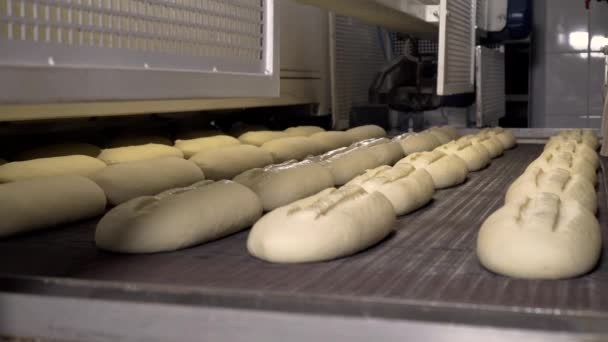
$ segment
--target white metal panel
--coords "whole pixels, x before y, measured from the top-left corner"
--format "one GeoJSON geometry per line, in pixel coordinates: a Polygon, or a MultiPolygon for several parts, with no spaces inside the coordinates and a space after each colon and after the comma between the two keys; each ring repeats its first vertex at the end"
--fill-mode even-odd
{"type": "Polygon", "coordinates": [[[477,27],[483,31],[492,32],[501,32],[506,26],[507,20],[508,0],[476,0],[476,7],[477,27]]]}
{"type": "Polygon", "coordinates": [[[475,21],[474,8],[475,0],[441,0],[440,11],[439,44],[438,77],[438,85],[437,90],[439,95],[449,95],[474,92],[474,55],[475,33],[475,21]]]}
{"type": "Polygon", "coordinates": [[[476,125],[480,127],[497,124],[499,119],[505,116],[506,112],[505,77],[505,64],[504,53],[497,50],[484,47],[477,47],[476,52],[476,57],[477,61],[476,66],[476,125]]]}

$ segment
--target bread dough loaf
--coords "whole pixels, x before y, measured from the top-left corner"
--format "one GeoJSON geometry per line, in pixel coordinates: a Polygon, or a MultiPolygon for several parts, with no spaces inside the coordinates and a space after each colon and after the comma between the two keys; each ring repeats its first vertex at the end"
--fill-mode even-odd
{"type": "Polygon", "coordinates": [[[286,133],[281,131],[251,131],[253,132],[248,132],[241,135],[238,139],[242,144],[246,144],[258,146],[262,146],[265,143],[277,139],[286,138],[290,136],[286,133]]]}
{"type": "Polygon", "coordinates": [[[86,143],[59,143],[35,147],[25,150],[18,155],[18,160],[29,160],[43,158],[76,155],[83,155],[92,157],[96,157],[100,154],[101,150],[100,148],[94,145],[86,143]]]}
{"type": "Polygon", "coordinates": [[[367,148],[370,153],[372,153],[377,160],[380,165],[393,165],[404,157],[404,153],[399,142],[391,140],[387,138],[375,138],[362,141],[354,144],[353,147],[360,147],[367,148]]]}
{"type": "Polygon", "coordinates": [[[243,172],[251,169],[264,167],[273,164],[273,159],[271,154],[259,147],[251,145],[238,145],[208,150],[194,155],[190,160],[203,170],[207,179],[217,180],[226,179],[231,179],[243,172]]]}
{"type": "Polygon", "coordinates": [[[344,147],[348,147],[351,143],[351,138],[346,132],[340,131],[329,131],[325,132],[315,133],[309,137],[314,140],[323,145],[325,150],[329,151],[344,147]]]}
{"type": "Polygon", "coordinates": [[[399,141],[400,144],[406,156],[415,153],[420,152],[431,151],[441,145],[440,141],[433,135],[427,132],[423,132],[418,134],[415,133],[411,134],[406,134],[396,137],[395,140],[399,141]]]}
{"type": "Polygon", "coordinates": [[[386,131],[382,127],[375,125],[364,125],[347,130],[346,133],[350,136],[353,143],[356,142],[368,139],[386,137],[387,135],[386,131]]]}
{"type": "Polygon", "coordinates": [[[284,132],[291,136],[310,136],[317,133],[324,132],[326,131],[323,128],[315,126],[296,126],[298,127],[293,127],[287,128],[284,132]]]}
{"type": "Polygon", "coordinates": [[[176,140],[175,147],[182,151],[185,158],[189,158],[198,153],[216,148],[239,145],[241,144],[239,140],[233,137],[226,135],[219,135],[217,136],[200,138],[188,140],[176,140]]]}
{"type": "Polygon", "coordinates": [[[492,214],[483,224],[479,232],[477,243],[477,255],[482,265],[493,272],[517,278],[548,279],[570,278],[583,274],[591,270],[597,262],[601,251],[601,235],[599,223],[592,213],[575,201],[560,198],[556,194],[546,193],[537,193],[530,197],[525,197],[509,203],[492,214]]]}
{"type": "Polygon", "coordinates": [[[265,126],[261,124],[248,124],[239,121],[233,124],[228,133],[232,136],[239,137],[244,134],[249,132],[262,131],[269,131],[268,127],[265,126]]]}
{"type": "Polygon", "coordinates": [[[330,172],[333,177],[334,183],[337,186],[344,185],[357,176],[363,174],[366,170],[375,168],[381,165],[376,157],[366,148],[344,148],[340,149],[334,150],[311,160],[316,161],[330,172]]]}
{"type": "Polygon", "coordinates": [[[466,180],[468,173],[467,166],[463,160],[454,155],[447,155],[444,153],[437,151],[430,152],[421,152],[410,155],[398,162],[397,165],[404,164],[409,164],[413,166],[417,169],[425,169],[431,176],[436,189],[441,189],[451,187],[462,183],[466,180]]]}
{"type": "Polygon", "coordinates": [[[424,133],[428,133],[432,135],[439,141],[441,145],[446,144],[455,139],[451,138],[450,134],[445,132],[443,129],[436,127],[432,127],[425,131],[424,133]]]}
{"type": "Polygon", "coordinates": [[[229,181],[212,182],[205,181],[187,188],[174,189],[158,195],[135,198],[114,208],[105,215],[98,224],[95,233],[95,243],[99,248],[110,251],[124,253],[152,253],[178,250],[221,238],[249,227],[261,217],[262,207],[258,198],[251,190],[239,184],[229,181]]]}
{"type": "Polygon", "coordinates": [[[501,155],[504,151],[503,145],[495,136],[481,135],[468,135],[459,139],[459,141],[463,141],[470,142],[474,145],[480,145],[486,148],[490,155],[490,158],[495,158],[501,155]]]}
{"type": "Polygon", "coordinates": [[[572,175],[577,174],[587,179],[591,183],[595,185],[597,182],[597,178],[596,169],[587,159],[580,155],[575,155],[568,152],[558,152],[546,151],[541,154],[541,156],[531,163],[526,170],[527,171],[537,167],[543,169],[544,171],[548,171],[552,169],[561,168],[571,172],[572,175]]]}
{"type": "Polygon", "coordinates": [[[457,129],[451,126],[445,125],[443,126],[439,126],[434,128],[442,131],[449,136],[452,140],[456,140],[460,138],[460,134],[457,129]]]}
{"type": "Polygon", "coordinates": [[[434,183],[427,171],[421,169],[417,171],[412,165],[402,164],[396,167],[382,166],[372,170],[368,170],[365,174],[357,177],[345,186],[354,185],[360,186],[370,193],[377,191],[383,194],[391,203],[397,215],[404,215],[413,211],[425,205],[431,200],[434,193],[434,183]]]}
{"type": "Polygon", "coordinates": [[[88,176],[106,167],[105,163],[95,158],[87,156],[74,155],[76,156],[67,156],[35,159],[26,161],[16,162],[11,162],[0,166],[0,183],[3,183],[40,177],[44,177],[66,175],[73,175],[88,176]]]}
{"type": "Polygon", "coordinates": [[[174,144],[170,139],[160,136],[128,136],[126,137],[119,137],[112,140],[107,144],[108,148],[112,148],[134,146],[150,144],[157,144],[171,146],[174,144]]]}
{"type": "Polygon", "coordinates": [[[189,140],[209,137],[218,136],[224,135],[225,134],[221,131],[217,129],[200,129],[196,130],[191,130],[180,132],[176,137],[177,140],[189,140]]]}
{"type": "Polygon", "coordinates": [[[169,189],[188,186],[205,179],[203,172],[193,163],[181,158],[169,157],[117,164],[109,166],[103,169],[90,177],[94,181],[104,190],[110,205],[115,206],[137,197],[155,195],[169,189]]]}
{"type": "Polygon", "coordinates": [[[436,150],[449,155],[455,155],[464,161],[469,172],[477,171],[482,169],[489,165],[491,159],[488,151],[481,145],[477,145],[482,147],[477,149],[471,142],[463,141],[453,141],[449,143],[441,146],[436,149],[436,150]]]}
{"type": "Polygon", "coordinates": [[[331,173],[317,163],[310,161],[303,161],[301,162],[288,162],[261,168],[248,170],[234,178],[234,181],[244,185],[248,187],[256,193],[261,200],[264,210],[269,211],[309,196],[328,188],[333,187],[334,183],[331,173]]]}
{"type": "Polygon", "coordinates": [[[597,152],[589,147],[587,144],[581,142],[577,142],[573,140],[569,141],[551,143],[555,140],[550,139],[548,144],[545,147],[544,151],[561,152],[566,152],[571,153],[575,156],[581,156],[591,163],[596,169],[600,166],[600,161],[597,152]]]}
{"type": "Polygon", "coordinates": [[[533,195],[540,192],[546,192],[555,194],[559,196],[563,199],[576,201],[589,210],[595,213],[597,209],[597,196],[595,190],[594,185],[585,178],[580,175],[572,174],[568,171],[560,168],[545,171],[540,168],[535,167],[526,172],[515,181],[508,189],[505,199],[506,203],[512,202],[524,197],[533,195]]]}
{"type": "Polygon", "coordinates": [[[596,134],[592,130],[584,129],[572,129],[568,130],[561,131],[558,136],[562,137],[566,139],[575,139],[584,143],[588,145],[591,149],[596,150],[599,146],[599,140],[596,134]]]}
{"type": "Polygon", "coordinates": [[[302,160],[309,156],[314,156],[326,152],[324,146],[313,139],[306,137],[290,137],[286,138],[278,139],[267,142],[260,147],[271,154],[275,163],[282,163],[291,160],[302,160]]]}
{"type": "Polygon", "coordinates": [[[142,145],[122,147],[106,149],[102,151],[98,158],[107,164],[110,165],[128,162],[151,159],[166,157],[176,157],[183,158],[183,154],[182,151],[174,147],[160,144],[145,144],[147,145],[142,145]]]}
{"type": "Polygon", "coordinates": [[[56,176],[52,177],[44,177],[5,184],[0,185],[0,216],[2,220],[0,227],[0,238],[20,233],[62,225],[94,217],[103,213],[106,207],[106,198],[102,189],[89,179],[79,176],[56,176]]]}
{"type": "Polygon", "coordinates": [[[326,190],[316,195],[296,202],[268,213],[255,224],[248,237],[247,247],[250,254],[263,260],[278,263],[297,263],[325,261],[354,254],[376,244],[392,232],[395,221],[395,213],[389,201],[379,192],[368,193],[359,186],[346,186],[338,190],[334,188],[326,190]]]}
{"type": "Polygon", "coordinates": [[[479,134],[494,137],[502,144],[503,150],[507,150],[512,148],[516,146],[516,139],[512,132],[501,127],[496,127],[492,128],[488,128],[484,129],[479,134]]]}

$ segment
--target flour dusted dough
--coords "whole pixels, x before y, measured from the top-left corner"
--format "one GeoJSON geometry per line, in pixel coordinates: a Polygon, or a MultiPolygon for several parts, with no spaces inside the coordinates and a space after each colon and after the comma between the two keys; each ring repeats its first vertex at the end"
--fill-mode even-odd
{"type": "Polygon", "coordinates": [[[417,169],[425,169],[431,176],[436,189],[441,189],[451,187],[462,183],[466,180],[468,173],[467,166],[463,160],[454,155],[447,155],[444,153],[437,151],[430,152],[421,152],[410,155],[398,162],[397,167],[401,164],[409,164],[413,166],[417,169]]]}
{"type": "Polygon", "coordinates": [[[354,148],[362,147],[367,149],[370,153],[374,155],[380,165],[394,165],[398,161],[404,157],[404,153],[399,142],[391,140],[387,138],[375,138],[366,140],[353,144],[354,148]]]}
{"type": "Polygon", "coordinates": [[[377,192],[369,193],[357,186],[347,186],[338,190],[334,188],[326,190],[316,195],[277,209],[265,215],[253,227],[248,238],[247,247],[250,254],[263,260],[278,263],[299,263],[324,261],[351,255],[376,244],[392,232],[395,221],[395,213],[389,201],[381,194],[377,192]]]}
{"type": "Polygon", "coordinates": [[[600,161],[597,152],[589,147],[588,145],[581,142],[571,141],[556,142],[550,143],[554,141],[552,137],[548,143],[545,147],[544,151],[558,152],[567,152],[572,154],[575,156],[581,156],[591,163],[596,169],[600,166],[600,161]]]}
{"type": "Polygon", "coordinates": [[[538,193],[528,197],[524,197],[509,203],[492,214],[482,225],[477,239],[477,255],[482,265],[493,272],[517,278],[550,279],[557,279],[574,277],[590,271],[598,261],[602,244],[599,224],[593,213],[574,201],[562,198],[552,193],[538,193]]]}
{"type": "Polygon", "coordinates": [[[185,157],[185,158],[189,158],[198,153],[209,150],[221,147],[240,145],[242,143],[237,139],[227,135],[217,135],[219,136],[206,137],[194,139],[186,140],[176,140],[175,147],[182,151],[185,157]]]}
{"type": "Polygon", "coordinates": [[[325,131],[323,128],[315,126],[296,126],[298,127],[293,127],[287,128],[284,132],[291,136],[310,136],[317,133],[323,132],[325,131]]]}
{"type": "Polygon", "coordinates": [[[224,147],[206,151],[194,155],[190,160],[203,170],[207,179],[217,180],[226,179],[231,179],[243,172],[251,169],[264,167],[273,163],[273,159],[271,154],[259,147],[251,145],[239,145],[235,146],[224,147]]]}
{"type": "Polygon", "coordinates": [[[262,146],[265,143],[277,139],[286,138],[290,136],[286,133],[281,131],[254,131],[248,132],[243,134],[238,138],[242,144],[246,144],[258,146],[262,146]]]}
{"type": "Polygon", "coordinates": [[[74,156],[68,156],[45,158],[36,159],[18,162],[11,162],[0,166],[0,183],[3,183],[40,177],[67,175],[73,175],[88,176],[106,167],[105,163],[93,157],[76,155],[74,156]]]}
{"type": "Polygon", "coordinates": [[[56,176],[54,177],[44,177],[28,180],[14,182],[0,185],[0,216],[2,220],[0,227],[0,238],[20,233],[56,226],[94,217],[103,213],[106,207],[106,198],[102,189],[89,179],[79,176],[56,176]]]}
{"type": "Polygon", "coordinates": [[[132,136],[130,137],[119,137],[114,139],[109,142],[107,146],[110,148],[133,146],[143,145],[150,144],[157,144],[170,146],[173,145],[172,141],[166,137],[158,136],[132,136]]]}
{"type": "Polygon", "coordinates": [[[166,157],[176,157],[183,158],[183,154],[182,151],[174,147],[161,144],[148,144],[144,145],[121,147],[106,149],[102,151],[98,158],[109,165],[135,161],[166,157]]]}
{"type": "Polygon", "coordinates": [[[541,192],[546,192],[555,194],[559,196],[563,199],[576,201],[589,210],[595,213],[597,209],[597,195],[593,184],[587,179],[579,175],[570,173],[569,171],[559,168],[546,171],[536,167],[529,170],[512,183],[507,192],[505,199],[506,203],[512,202],[528,196],[541,192]]]}
{"type": "Polygon", "coordinates": [[[357,176],[363,174],[366,170],[375,168],[381,165],[376,157],[368,150],[364,148],[343,148],[341,149],[334,150],[311,160],[316,161],[330,172],[333,177],[335,186],[339,186],[344,185],[357,176]]]}
{"type": "Polygon", "coordinates": [[[595,185],[597,182],[596,168],[587,159],[580,155],[576,155],[568,152],[560,152],[546,151],[541,154],[541,156],[531,163],[528,167],[526,171],[530,170],[536,167],[540,168],[546,171],[553,169],[560,168],[569,171],[573,174],[578,174],[585,178],[595,185]]]}
{"type": "Polygon", "coordinates": [[[295,201],[312,195],[320,191],[334,186],[334,181],[330,172],[315,162],[309,161],[304,161],[300,162],[288,162],[281,164],[273,165],[263,168],[249,170],[235,177],[234,181],[244,185],[248,187],[258,195],[262,203],[264,210],[269,211],[281,206],[286,205],[295,201]]]}
{"type": "Polygon", "coordinates": [[[484,168],[489,164],[491,159],[489,153],[484,147],[480,148],[476,148],[471,142],[465,141],[453,141],[449,143],[441,146],[435,149],[448,155],[454,155],[462,159],[466,163],[468,171],[472,172],[480,170],[484,168]]]}
{"type": "Polygon", "coordinates": [[[103,189],[108,199],[109,204],[113,206],[117,205],[137,197],[155,195],[169,189],[188,186],[205,179],[203,172],[193,163],[181,158],[172,157],[152,159],[111,165],[89,177],[94,181],[103,189]]]}
{"type": "Polygon", "coordinates": [[[301,160],[307,157],[321,154],[327,151],[324,146],[313,139],[306,137],[290,137],[286,138],[278,139],[270,141],[260,147],[271,154],[275,163],[280,163],[291,160],[301,160]]]}
{"type": "Polygon", "coordinates": [[[323,145],[325,150],[329,151],[348,146],[352,143],[351,138],[346,132],[340,131],[328,131],[324,132],[315,133],[309,137],[314,140],[323,145]]]}
{"type": "Polygon", "coordinates": [[[396,167],[382,166],[372,170],[368,170],[365,174],[357,177],[345,186],[354,185],[360,186],[370,193],[377,191],[384,195],[391,203],[397,215],[403,215],[411,212],[425,205],[431,200],[434,193],[434,184],[431,176],[424,169],[416,170],[412,165],[402,164],[396,167]]]}
{"type": "Polygon", "coordinates": [[[386,137],[387,135],[386,131],[382,127],[375,125],[364,125],[366,126],[361,126],[349,129],[345,132],[351,137],[351,142],[356,142],[367,139],[376,138],[386,137]]]}
{"type": "Polygon", "coordinates": [[[421,133],[405,134],[401,136],[395,138],[400,144],[406,156],[415,153],[420,152],[431,151],[441,145],[441,142],[433,135],[427,132],[423,132],[421,133]]]}
{"type": "Polygon", "coordinates": [[[27,160],[74,155],[83,155],[92,157],[96,157],[100,154],[101,150],[100,148],[94,145],[86,143],[58,143],[48,145],[33,147],[23,151],[18,156],[17,160],[27,160]]]}
{"type": "Polygon", "coordinates": [[[231,181],[223,181],[217,182],[205,181],[187,188],[174,189],[155,196],[138,197],[114,208],[105,215],[98,224],[95,233],[95,242],[98,247],[105,250],[124,253],[152,253],[178,250],[221,238],[249,227],[261,217],[262,207],[256,195],[246,187],[231,181]]]}
{"type": "Polygon", "coordinates": [[[487,149],[489,153],[491,158],[495,158],[499,156],[503,153],[504,149],[502,144],[495,136],[481,135],[468,135],[459,139],[459,141],[465,141],[470,142],[474,145],[480,145],[487,149]]]}

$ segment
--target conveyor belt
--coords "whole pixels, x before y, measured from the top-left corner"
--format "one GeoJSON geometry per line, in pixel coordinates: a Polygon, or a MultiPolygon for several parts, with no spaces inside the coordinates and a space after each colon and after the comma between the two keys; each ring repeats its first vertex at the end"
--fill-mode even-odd
{"type": "MultiPolygon", "coordinates": [[[[110,290],[100,291],[105,286],[123,294],[115,295],[119,300],[156,301],[289,311],[309,311],[347,315],[383,315],[389,317],[423,317],[434,308],[448,308],[450,313],[444,320],[456,321],[476,310],[484,313],[472,319],[483,323],[487,317],[525,313],[538,315],[538,320],[508,318],[502,324],[528,326],[545,328],[574,319],[608,318],[608,266],[605,261],[605,254],[596,270],[576,279],[557,281],[538,281],[511,279],[490,273],[480,266],[474,253],[477,232],[483,219],[502,205],[507,187],[542,150],[542,145],[521,145],[492,162],[487,169],[471,174],[467,182],[458,187],[437,192],[432,203],[423,209],[399,219],[397,232],[377,245],[357,255],[329,262],[297,265],[282,265],[266,263],[249,256],[245,247],[247,231],[204,245],[176,252],[150,255],[119,255],[98,251],[92,242],[96,220],[60,229],[45,231],[0,241],[0,273],[5,275],[0,284],[0,290],[29,292],[44,291],[70,296],[113,296],[110,290]],[[25,280],[14,280],[14,276],[27,276],[25,280]],[[90,281],[79,283],[65,278],[90,281]],[[49,277],[54,280],[35,283],[49,277]]],[[[605,177],[599,177],[600,222],[605,229],[608,215],[606,204],[605,177]]],[[[557,329],[571,329],[572,325],[557,325],[557,329]]],[[[604,229],[604,249],[608,246],[604,229]]]]}

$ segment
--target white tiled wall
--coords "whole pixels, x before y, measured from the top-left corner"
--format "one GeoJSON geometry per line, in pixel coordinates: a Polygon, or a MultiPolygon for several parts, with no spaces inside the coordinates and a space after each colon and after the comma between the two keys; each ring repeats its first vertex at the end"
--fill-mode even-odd
{"type": "Polygon", "coordinates": [[[586,10],[583,1],[563,0],[534,0],[534,31],[532,77],[530,125],[534,127],[600,127],[603,103],[602,88],[604,77],[604,56],[593,51],[603,45],[608,45],[608,4],[592,1],[590,10],[586,10]]]}

